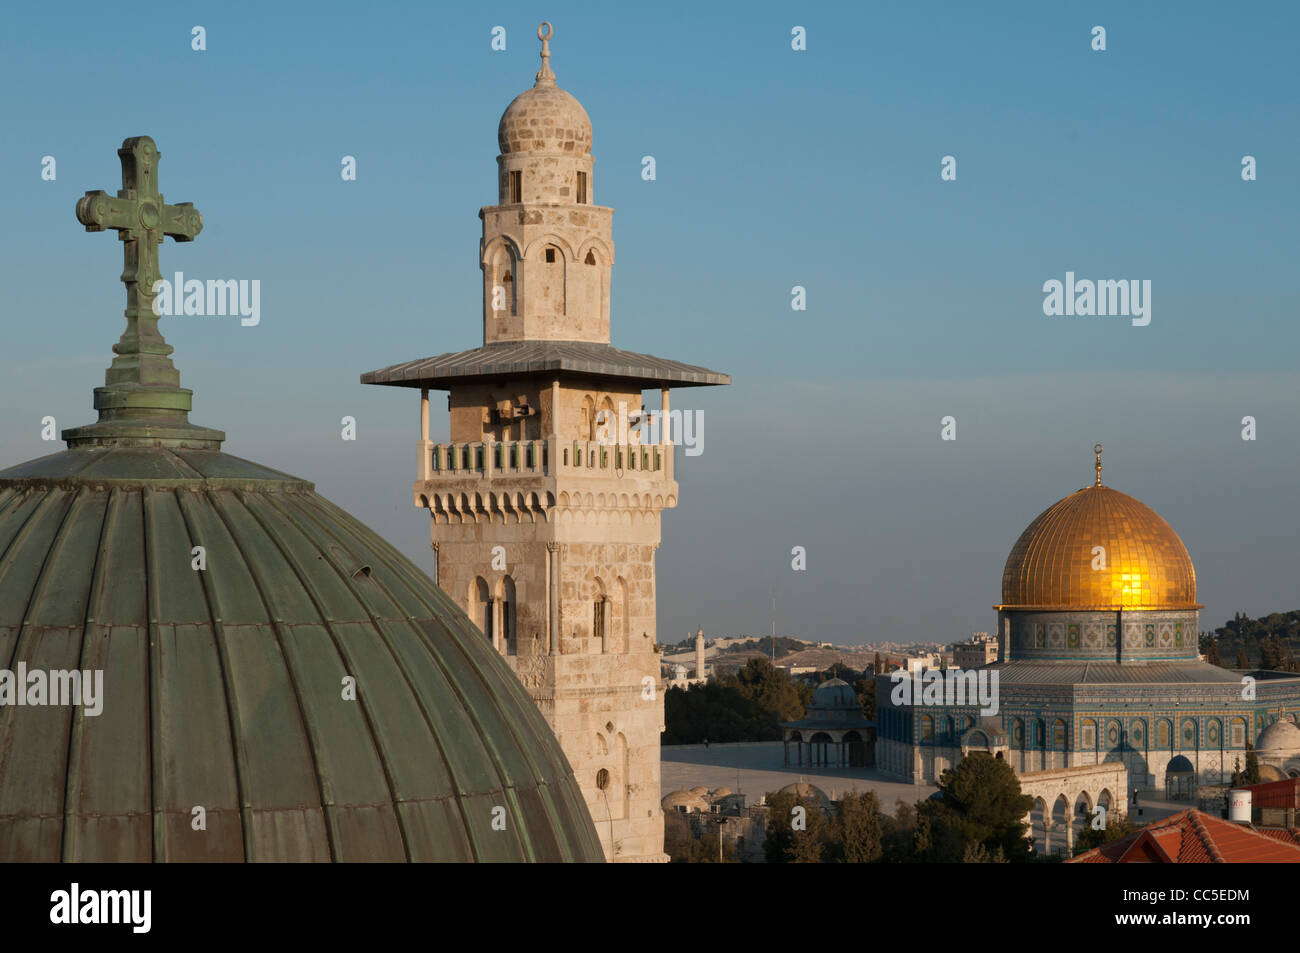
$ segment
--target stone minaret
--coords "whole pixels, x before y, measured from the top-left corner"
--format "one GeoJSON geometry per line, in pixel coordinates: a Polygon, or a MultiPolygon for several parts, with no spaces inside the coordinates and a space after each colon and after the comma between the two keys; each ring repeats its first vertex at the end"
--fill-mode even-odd
{"type": "Polygon", "coordinates": [[[521,679],[554,730],[575,773],[609,860],[665,861],[659,786],[659,737],[664,722],[655,616],[655,554],[660,541],[660,512],[677,503],[672,444],[665,426],[651,442],[637,439],[643,389],[659,387],[665,415],[671,410],[669,388],[730,383],[726,374],[610,346],[611,208],[595,205],[590,121],[578,101],[558,87],[549,63],[550,25],[542,24],[542,64],[534,85],[509,104],[499,123],[498,204],[482,208],[483,347],[396,365],[363,375],[362,382],[421,388],[421,421],[415,503],[429,510],[439,585],[468,612],[521,679]],[[450,443],[430,442],[428,392],[449,390],[450,443]]]}
{"type": "Polygon", "coordinates": [[[705,642],[702,627],[697,630],[695,641],[695,657],[696,665],[695,678],[705,678],[705,642]]]}

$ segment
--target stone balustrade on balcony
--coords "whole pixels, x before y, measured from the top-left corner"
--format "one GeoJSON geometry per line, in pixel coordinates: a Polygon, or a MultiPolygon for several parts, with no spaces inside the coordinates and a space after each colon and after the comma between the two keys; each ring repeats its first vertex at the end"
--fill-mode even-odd
{"type": "Polygon", "coordinates": [[[648,478],[671,479],[671,445],[604,444],[598,441],[561,441],[553,438],[548,440],[429,444],[420,479],[431,480],[555,475],[583,476],[642,474],[648,478]]]}

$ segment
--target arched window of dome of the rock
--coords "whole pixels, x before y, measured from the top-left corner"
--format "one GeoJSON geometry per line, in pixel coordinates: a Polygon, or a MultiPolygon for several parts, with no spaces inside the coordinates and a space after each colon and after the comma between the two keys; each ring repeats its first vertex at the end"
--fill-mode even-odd
{"type": "Polygon", "coordinates": [[[1056,719],[1053,726],[1053,747],[1058,750],[1064,750],[1066,747],[1066,723],[1061,719],[1056,719]]]}

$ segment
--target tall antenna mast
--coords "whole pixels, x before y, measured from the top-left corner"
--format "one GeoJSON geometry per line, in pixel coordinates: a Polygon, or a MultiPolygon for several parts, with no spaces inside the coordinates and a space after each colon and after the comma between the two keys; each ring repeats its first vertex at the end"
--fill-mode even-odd
{"type": "Polygon", "coordinates": [[[772,599],[771,626],[771,660],[774,665],[775,659],[775,624],[776,602],[776,588],[774,585],[772,599]]]}

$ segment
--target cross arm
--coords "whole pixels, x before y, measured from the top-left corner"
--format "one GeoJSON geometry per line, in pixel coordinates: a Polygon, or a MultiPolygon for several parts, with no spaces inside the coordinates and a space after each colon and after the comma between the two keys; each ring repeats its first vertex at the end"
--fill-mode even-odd
{"type": "Polygon", "coordinates": [[[77,202],[76,211],[77,219],[86,227],[86,231],[91,232],[113,229],[121,230],[139,227],[137,201],[110,196],[102,190],[87,191],[85,196],[77,202]]]}
{"type": "Polygon", "coordinates": [[[164,233],[179,242],[193,241],[202,230],[203,222],[201,213],[193,207],[193,203],[185,202],[174,205],[164,205],[162,211],[162,222],[161,227],[164,233]]]}

